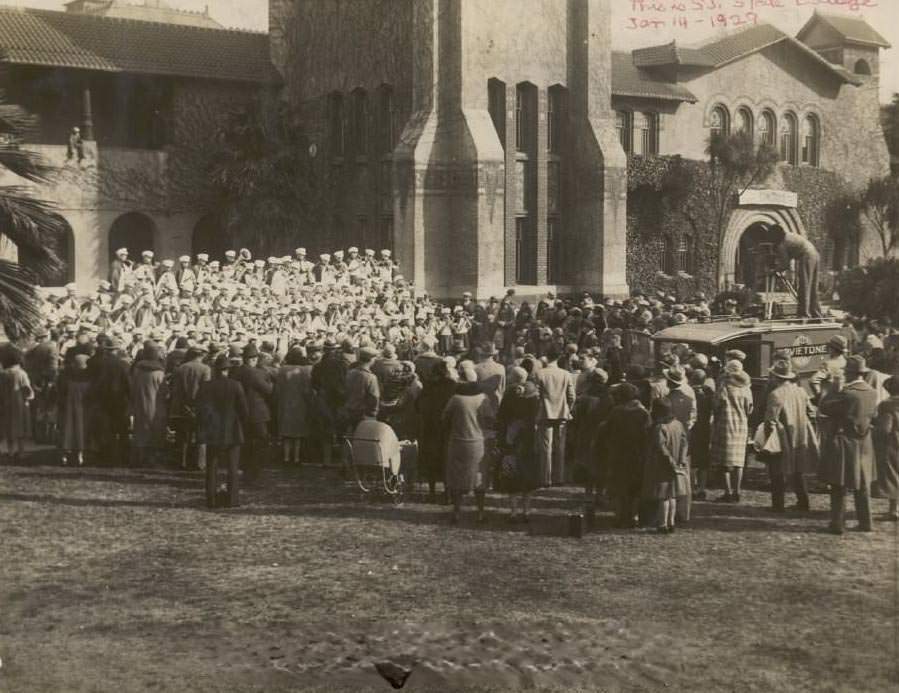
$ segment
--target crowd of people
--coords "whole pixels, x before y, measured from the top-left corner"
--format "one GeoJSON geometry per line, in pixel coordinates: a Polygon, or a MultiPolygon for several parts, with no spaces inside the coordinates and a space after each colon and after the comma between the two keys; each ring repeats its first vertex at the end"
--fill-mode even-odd
{"type": "Polygon", "coordinates": [[[275,450],[283,463],[335,462],[340,438],[372,418],[389,424],[401,440],[416,441],[419,459],[411,479],[426,482],[430,501],[441,485],[456,523],[466,494],[474,493],[479,522],[485,519],[485,493],[491,489],[510,495],[510,521],[526,523],[534,490],[573,482],[585,487],[584,511],[591,522],[601,495],[613,504],[618,526],[651,525],[666,535],[690,516],[692,500],[706,500],[709,471],[721,469],[725,492],[715,501],[739,504],[749,440],[770,472],[773,510],[784,512],[787,485],[796,493],[798,510],[809,510],[807,477],[815,472],[832,490],[832,531],[843,532],[843,495],[854,492],[860,528],[872,529],[868,492],[873,489],[890,499],[889,519],[899,519],[899,379],[891,377],[899,340],[890,324],[846,323],[852,339],[833,338],[826,367],[802,388],[787,356],[775,359],[764,400],[754,399],[742,352],[730,351],[720,360],[679,345],[647,368],[628,362],[622,338],[630,331],[652,333],[673,325],[711,320],[713,314],[737,314],[736,301],[636,292],[626,300],[548,296],[532,305],[517,301],[513,291],[480,303],[467,293],[455,306],[440,303],[407,282],[388,251],[338,251],[312,262],[301,247],[293,256],[254,261],[249,250],[228,251],[220,263],[204,254],[156,263],[148,250],[135,265],[121,248],[107,278],[90,297],[69,286],[63,297],[45,299],[45,328],[0,353],[0,433],[13,460],[22,456],[26,437],[58,445],[64,464],[143,464],[173,453],[178,466],[205,468],[209,507],[238,506],[240,483],[256,484],[275,450]],[[227,468],[227,483],[220,483],[219,466],[227,468]]]}

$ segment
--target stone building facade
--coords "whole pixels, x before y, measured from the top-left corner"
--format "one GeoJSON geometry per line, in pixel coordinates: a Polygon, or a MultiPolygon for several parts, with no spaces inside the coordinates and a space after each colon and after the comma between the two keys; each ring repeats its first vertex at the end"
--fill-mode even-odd
{"type": "MultiPolygon", "coordinates": [[[[159,259],[221,248],[221,231],[204,211],[176,200],[172,186],[172,146],[192,134],[189,125],[199,110],[222,113],[239,103],[253,98],[273,77],[266,34],[193,26],[195,16],[173,23],[116,17],[102,14],[100,5],[115,9],[115,2],[94,2],[81,13],[77,3],[69,3],[67,13],[0,7],[0,50],[3,56],[3,89],[6,101],[23,107],[39,118],[39,128],[28,136],[26,147],[37,151],[57,170],[50,181],[34,190],[40,198],[51,201],[68,224],[69,234],[53,241],[64,265],[55,275],[42,277],[42,284],[52,287],[75,281],[83,292],[93,290],[98,280],[106,277],[113,252],[126,246],[135,260],[143,250],[153,250],[159,259]],[[81,129],[81,153],[70,151],[69,139],[73,126],[81,129]]],[[[18,257],[15,247],[7,243],[0,253],[28,265],[29,257],[18,257]]],[[[7,174],[0,179],[1,185],[22,185],[26,182],[7,174]]],[[[177,11],[155,6],[167,16],[177,11]]]]}
{"type": "Polygon", "coordinates": [[[301,111],[332,182],[331,216],[309,246],[324,248],[351,245],[392,247],[408,279],[439,296],[457,296],[467,290],[483,298],[513,286],[521,294],[582,288],[609,294],[627,293],[625,274],[626,160],[615,134],[611,95],[610,6],[608,0],[531,0],[525,13],[519,0],[370,0],[361,4],[332,0],[272,1],[270,5],[272,56],[285,81],[285,97],[301,111]]]}
{"type": "MultiPolygon", "coordinates": [[[[825,270],[837,270],[881,253],[879,241],[871,230],[849,239],[828,224],[825,207],[838,195],[863,187],[870,179],[888,174],[891,162],[879,115],[879,53],[890,45],[863,20],[815,12],[795,38],[766,23],[693,47],[685,48],[674,43],[617,54],[614,59],[613,101],[620,141],[629,155],[678,155],[691,160],[704,160],[711,133],[749,132],[757,143],[765,142],[779,151],[781,162],[771,179],[758,182],[736,203],[723,236],[720,257],[715,258],[717,287],[753,283],[749,269],[752,237],[763,243],[762,225],[777,223],[790,231],[811,237],[822,253],[825,270]]],[[[700,241],[693,228],[653,239],[659,246],[631,255],[635,262],[653,262],[661,275],[695,275],[701,254],[693,247],[700,241]]],[[[646,277],[645,267],[633,268],[646,277]]]]}

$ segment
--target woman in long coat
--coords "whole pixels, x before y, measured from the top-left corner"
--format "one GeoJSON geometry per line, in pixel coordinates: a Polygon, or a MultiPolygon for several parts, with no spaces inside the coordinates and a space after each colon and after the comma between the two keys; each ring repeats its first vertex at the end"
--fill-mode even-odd
{"type": "Polygon", "coordinates": [[[880,496],[889,500],[889,511],[886,519],[894,522],[899,521],[899,378],[892,377],[883,384],[890,397],[879,405],[878,414],[875,420],[875,447],[877,455],[878,475],[878,490],[880,496]]]}
{"type": "Polygon", "coordinates": [[[132,443],[135,450],[135,463],[139,465],[143,463],[149,450],[157,447],[161,441],[161,433],[159,422],[162,417],[159,410],[165,408],[160,394],[165,376],[163,356],[161,348],[157,346],[148,346],[143,349],[141,357],[134,365],[131,378],[131,410],[133,418],[133,438],[132,443]]]}
{"type": "Polygon", "coordinates": [[[60,376],[58,391],[59,415],[61,438],[60,445],[63,452],[63,465],[75,461],[79,467],[84,464],[84,452],[87,447],[87,423],[85,399],[91,383],[87,367],[89,357],[85,354],[78,354],[60,376]]]}
{"type": "Polygon", "coordinates": [[[608,388],[608,375],[603,369],[595,369],[587,375],[586,391],[577,398],[572,413],[572,437],[574,452],[574,461],[576,473],[583,481],[585,493],[585,515],[591,524],[595,515],[596,499],[596,491],[602,488],[604,458],[598,433],[614,405],[613,400],[608,388]]]}
{"type": "Polygon", "coordinates": [[[311,391],[311,380],[312,366],[307,364],[303,350],[298,348],[291,348],[276,375],[274,390],[279,435],[282,439],[283,451],[283,461],[285,465],[298,462],[303,441],[309,434],[307,405],[311,391]]]}
{"type": "Polygon", "coordinates": [[[22,356],[20,351],[11,349],[4,355],[3,369],[0,373],[0,439],[6,439],[8,451],[13,460],[21,458],[24,452],[24,440],[29,434],[30,423],[29,418],[29,402],[34,396],[29,377],[22,366],[22,356]]]}
{"type": "Polygon", "coordinates": [[[499,451],[502,455],[500,475],[500,489],[510,495],[511,512],[509,518],[511,522],[528,522],[530,494],[543,485],[543,481],[535,444],[536,418],[540,403],[539,392],[535,384],[527,381],[527,372],[518,366],[510,370],[506,389],[497,414],[497,438],[499,451]],[[516,496],[521,500],[520,521],[516,516],[516,496]]]}
{"type": "Polygon", "coordinates": [[[615,387],[612,392],[615,405],[610,412],[600,432],[607,471],[607,488],[616,505],[617,524],[625,529],[638,526],[637,511],[642,484],[644,453],[651,421],[649,413],[639,400],[637,388],[628,382],[615,387]]]}
{"type": "Polygon", "coordinates": [[[463,497],[474,490],[476,497],[479,523],[484,521],[485,471],[485,453],[484,426],[492,416],[491,405],[478,383],[473,363],[467,360],[459,366],[461,384],[446,406],[442,416],[442,422],[447,434],[446,484],[452,500],[453,507],[451,520],[454,525],[459,521],[463,497]]]}
{"type": "Polygon", "coordinates": [[[457,385],[446,362],[441,359],[432,366],[415,405],[417,413],[418,431],[417,437],[419,446],[418,465],[423,472],[429,486],[429,502],[434,502],[435,498],[437,481],[445,479],[446,440],[442,422],[442,416],[447,404],[455,393],[457,385]]]}
{"type": "Polygon", "coordinates": [[[724,381],[717,394],[713,406],[713,423],[711,445],[711,464],[723,468],[726,493],[717,501],[739,503],[743,471],[746,461],[747,443],[749,439],[749,418],[753,410],[753,398],[751,390],[751,380],[746,372],[730,366],[725,375],[724,381]]]}

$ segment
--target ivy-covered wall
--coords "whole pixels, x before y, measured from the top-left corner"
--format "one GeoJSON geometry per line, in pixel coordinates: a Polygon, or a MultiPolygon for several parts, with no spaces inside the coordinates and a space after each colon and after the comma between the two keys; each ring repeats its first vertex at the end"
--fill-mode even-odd
{"type": "MultiPolygon", "coordinates": [[[[627,277],[630,288],[650,291],[663,290],[685,300],[700,291],[712,295],[716,293],[718,257],[714,209],[709,192],[711,174],[707,162],[682,159],[678,157],[647,157],[633,156],[629,158],[628,179],[627,277]],[[676,269],[679,263],[686,265],[687,272],[663,272],[663,268],[676,269]],[[684,247],[687,256],[676,257],[684,247]]],[[[833,205],[851,190],[845,180],[835,172],[807,167],[778,166],[777,187],[797,193],[799,198],[798,209],[809,237],[818,247],[822,257],[822,291],[829,292],[832,282],[830,272],[835,234],[833,205]]]]}

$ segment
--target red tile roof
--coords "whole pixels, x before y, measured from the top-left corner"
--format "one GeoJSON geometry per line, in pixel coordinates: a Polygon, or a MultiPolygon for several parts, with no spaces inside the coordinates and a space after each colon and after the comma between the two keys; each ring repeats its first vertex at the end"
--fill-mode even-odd
{"type": "Polygon", "coordinates": [[[639,67],[650,67],[666,65],[681,65],[707,67],[714,66],[714,62],[705,52],[692,48],[677,46],[676,41],[672,41],[671,43],[659,46],[655,46],[633,50],[633,63],[639,67]]]}
{"type": "Polygon", "coordinates": [[[805,44],[767,23],[762,23],[755,26],[734,32],[723,37],[713,39],[701,45],[699,49],[710,56],[714,61],[715,67],[719,67],[780,42],[786,42],[818,63],[842,81],[857,85],[862,82],[850,72],[841,66],[831,63],[805,44]]]}
{"type": "Polygon", "coordinates": [[[268,35],[261,33],[203,28],[53,11],[0,7],[0,54],[5,63],[60,67],[90,70],[165,75],[245,82],[267,82],[276,76],[270,58],[268,35]]]}
{"type": "Polygon", "coordinates": [[[851,43],[856,43],[884,48],[891,48],[891,44],[864,20],[859,18],[820,12],[816,10],[804,27],[798,33],[797,37],[801,42],[817,22],[824,23],[841,35],[844,40],[851,43]]]}
{"type": "Polygon", "coordinates": [[[690,91],[678,83],[665,80],[644,69],[639,68],[635,64],[631,53],[612,51],[612,94],[616,96],[626,96],[696,103],[697,99],[690,91]]]}

